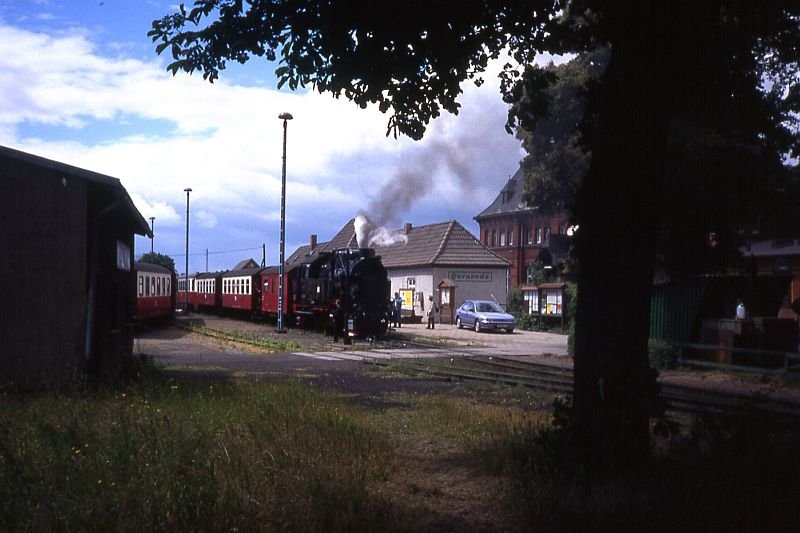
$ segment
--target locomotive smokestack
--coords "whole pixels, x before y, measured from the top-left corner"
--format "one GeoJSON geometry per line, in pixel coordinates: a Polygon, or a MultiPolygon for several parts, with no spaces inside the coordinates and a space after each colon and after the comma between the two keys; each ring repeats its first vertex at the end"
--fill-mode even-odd
{"type": "Polygon", "coordinates": [[[404,226],[404,234],[407,235],[411,232],[412,228],[412,223],[407,222],[404,226]]]}
{"type": "Polygon", "coordinates": [[[317,235],[315,234],[311,234],[310,237],[310,250],[313,251],[317,246],[317,235]]]}

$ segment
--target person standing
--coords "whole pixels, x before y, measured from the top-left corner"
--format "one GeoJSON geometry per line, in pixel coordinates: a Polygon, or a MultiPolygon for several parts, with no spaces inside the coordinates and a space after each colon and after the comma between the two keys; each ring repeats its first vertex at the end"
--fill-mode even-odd
{"type": "Polygon", "coordinates": [[[331,326],[333,337],[333,342],[337,343],[340,335],[344,335],[343,331],[344,311],[342,308],[342,304],[340,299],[336,299],[333,304],[330,314],[331,326]]]}
{"type": "Polygon", "coordinates": [[[434,300],[432,294],[429,297],[428,322],[426,329],[435,329],[435,323],[438,319],[439,313],[439,308],[434,300]]]}
{"type": "Polygon", "coordinates": [[[399,294],[399,292],[395,292],[394,303],[394,321],[397,328],[401,327],[401,310],[403,301],[399,294]]]}

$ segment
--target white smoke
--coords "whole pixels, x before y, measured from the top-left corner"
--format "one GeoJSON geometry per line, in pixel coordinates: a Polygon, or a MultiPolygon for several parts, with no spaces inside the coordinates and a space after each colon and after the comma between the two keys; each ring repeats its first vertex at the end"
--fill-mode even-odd
{"type": "Polygon", "coordinates": [[[375,247],[384,247],[399,244],[406,244],[408,239],[406,235],[398,232],[392,232],[384,227],[375,225],[366,215],[359,215],[355,217],[354,225],[358,246],[362,248],[375,247]]]}

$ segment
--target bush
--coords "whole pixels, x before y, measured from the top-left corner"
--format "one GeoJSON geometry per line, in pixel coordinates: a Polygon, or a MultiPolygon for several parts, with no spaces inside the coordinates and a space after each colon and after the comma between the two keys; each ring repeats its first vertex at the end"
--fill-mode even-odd
{"type": "Polygon", "coordinates": [[[677,367],[678,357],[678,350],[672,345],[664,340],[656,339],[650,339],[648,343],[648,354],[651,367],[657,369],[670,369],[677,367]]]}

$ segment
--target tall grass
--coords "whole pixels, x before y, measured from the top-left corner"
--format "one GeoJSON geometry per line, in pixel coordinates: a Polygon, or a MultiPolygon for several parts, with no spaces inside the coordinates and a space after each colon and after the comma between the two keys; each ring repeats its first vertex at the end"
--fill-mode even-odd
{"type": "Polygon", "coordinates": [[[379,530],[391,514],[391,504],[367,493],[367,482],[383,477],[391,450],[386,436],[371,430],[359,422],[358,408],[339,401],[331,395],[294,383],[270,383],[187,381],[156,380],[114,391],[22,397],[6,394],[0,398],[0,530],[29,531],[64,530],[116,531],[199,530],[266,530],[277,529],[334,531],[379,530]]]}

